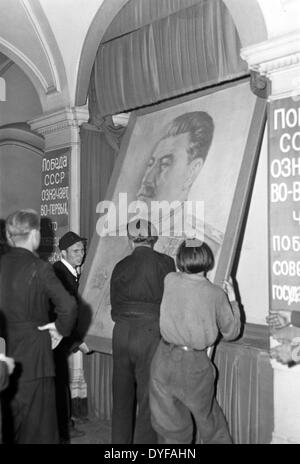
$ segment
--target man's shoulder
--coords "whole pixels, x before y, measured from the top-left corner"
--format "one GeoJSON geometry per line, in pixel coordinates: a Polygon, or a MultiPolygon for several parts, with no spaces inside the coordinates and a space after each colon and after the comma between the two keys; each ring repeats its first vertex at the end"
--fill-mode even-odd
{"type": "Polygon", "coordinates": [[[53,263],[53,268],[55,269],[62,270],[66,269],[66,267],[60,260],[53,263]]]}
{"type": "Polygon", "coordinates": [[[168,255],[164,253],[159,252],[154,250],[154,252],[159,259],[174,266],[174,259],[168,255]]]}
{"type": "Polygon", "coordinates": [[[73,285],[75,285],[76,278],[73,274],[63,262],[59,261],[58,261],[53,264],[54,273],[63,283],[73,287],[73,285]]]}
{"type": "Polygon", "coordinates": [[[61,261],[57,261],[53,263],[53,268],[56,274],[60,274],[70,275],[68,274],[72,275],[72,274],[65,264],[61,261]]]}
{"type": "Polygon", "coordinates": [[[43,271],[47,271],[52,270],[52,266],[50,262],[46,260],[44,260],[37,256],[33,256],[33,260],[32,260],[38,269],[43,271]]]}
{"type": "Polygon", "coordinates": [[[113,268],[112,273],[114,273],[114,274],[120,270],[125,266],[132,260],[131,255],[130,255],[123,258],[115,264],[113,268]]]}

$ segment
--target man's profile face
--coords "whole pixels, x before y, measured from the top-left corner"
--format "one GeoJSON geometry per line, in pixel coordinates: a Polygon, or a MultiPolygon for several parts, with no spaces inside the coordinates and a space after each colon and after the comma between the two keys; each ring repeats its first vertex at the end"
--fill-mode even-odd
{"type": "Polygon", "coordinates": [[[137,199],[148,203],[152,200],[161,201],[165,200],[171,202],[177,200],[181,201],[186,199],[190,186],[203,163],[202,159],[198,158],[189,163],[189,156],[187,152],[189,145],[189,133],[185,133],[174,136],[171,136],[160,141],[155,148],[148,163],[147,168],[141,183],[141,186],[137,194],[137,199]]]}
{"type": "Polygon", "coordinates": [[[63,254],[64,259],[72,266],[75,268],[76,266],[80,266],[82,263],[84,255],[84,246],[82,242],[78,242],[67,248],[63,254]]]}

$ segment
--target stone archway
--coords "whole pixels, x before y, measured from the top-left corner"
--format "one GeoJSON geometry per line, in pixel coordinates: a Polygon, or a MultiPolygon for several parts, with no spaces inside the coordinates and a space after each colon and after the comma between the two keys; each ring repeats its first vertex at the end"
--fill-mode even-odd
{"type": "Polygon", "coordinates": [[[4,14],[0,16],[0,26],[1,30],[0,45],[0,52],[19,67],[32,83],[39,98],[42,108],[44,112],[61,107],[70,100],[65,64],[55,36],[45,12],[39,2],[20,2],[15,5],[8,0],[2,0],[3,6],[4,14]],[[18,27],[14,27],[17,23],[18,27]]]}
{"type": "Polygon", "coordinates": [[[39,210],[40,201],[41,179],[42,160],[44,152],[44,138],[32,131],[27,123],[14,123],[5,125],[0,127],[0,217],[2,219],[15,210],[23,208],[31,208],[39,210]]]}

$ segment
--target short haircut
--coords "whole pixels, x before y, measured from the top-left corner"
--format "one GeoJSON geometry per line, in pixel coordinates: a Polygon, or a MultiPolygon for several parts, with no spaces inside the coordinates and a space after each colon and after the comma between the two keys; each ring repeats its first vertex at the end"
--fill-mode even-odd
{"type": "Polygon", "coordinates": [[[176,263],[179,270],[186,273],[193,274],[202,272],[206,273],[211,270],[214,266],[214,256],[212,251],[208,245],[204,242],[199,246],[187,246],[184,240],[180,245],[177,251],[176,259],[176,263]]]}
{"type": "Polygon", "coordinates": [[[212,118],[207,112],[201,111],[191,112],[185,113],[177,117],[168,125],[166,134],[162,138],[162,140],[171,136],[179,135],[185,133],[189,133],[189,138],[190,146],[187,151],[189,156],[189,163],[196,158],[202,158],[204,162],[207,155],[212,141],[214,130],[214,123],[212,118]]]}
{"type": "Polygon", "coordinates": [[[32,230],[36,229],[39,230],[40,226],[40,220],[38,215],[36,211],[31,209],[26,209],[22,210],[18,210],[7,217],[6,222],[6,234],[9,241],[12,240],[12,242],[24,240],[32,230]]]}
{"type": "Polygon", "coordinates": [[[127,234],[129,239],[136,243],[140,243],[155,244],[158,238],[158,235],[156,229],[153,224],[149,221],[145,220],[141,218],[137,218],[127,224],[127,234]]]}

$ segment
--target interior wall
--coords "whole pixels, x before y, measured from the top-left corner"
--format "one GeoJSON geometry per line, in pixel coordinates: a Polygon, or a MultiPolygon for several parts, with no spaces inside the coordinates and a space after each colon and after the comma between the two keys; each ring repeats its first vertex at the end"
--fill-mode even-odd
{"type": "Polygon", "coordinates": [[[7,215],[18,209],[25,208],[32,208],[39,211],[40,207],[41,183],[42,153],[38,150],[29,146],[22,146],[22,144],[11,142],[2,142],[0,145],[0,219],[5,219],[7,215]]]}
{"type": "Polygon", "coordinates": [[[242,303],[246,316],[246,322],[257,324],[266,324],[265,319],[268,313],[269,308],[268,299],[269,286],[268,279],[268,226],[267,187],[267,130],[265,130],[257,171],[255,179],[251,202],[237,270],[236,276],[242,303]]]}
{"type": "Polygon", "coordinates": [[[42,113],[42,108],[36,91],[30,80],[18,66],[14,64],[6,71],[2,77],[5,79],[6,85],[6,101],[0,101],[0,126],[16,122],[25,122],[36,117],[42,113]]]}
{"type": "MultiPolygon", "coordinates": [[[[45,13],[54,34],[65,65],[66,72],[68,77],[68,85],[72,103],[75,92],[77,75],[82,48],[87,34],[95,15],[100,8],[104,0],[76,0],[76,5],[74,5],[74,0],[40,0],[40,3],[45,13]]],[[[80,104],[85,104],[85,101],[80,104]]]]}

